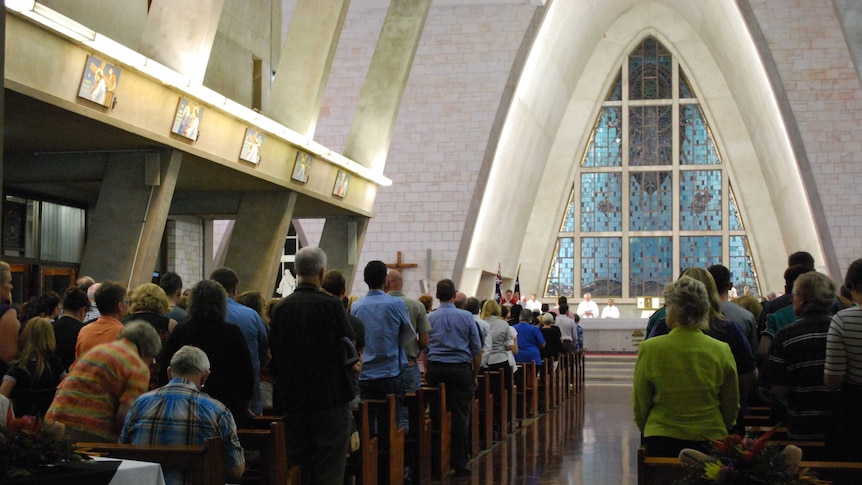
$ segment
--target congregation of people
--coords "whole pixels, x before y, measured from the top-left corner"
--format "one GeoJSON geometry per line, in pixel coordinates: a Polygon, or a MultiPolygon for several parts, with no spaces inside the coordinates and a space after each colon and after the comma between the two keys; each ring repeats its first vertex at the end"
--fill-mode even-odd
{"type": "MultiPolygon", "coordinates": [[[[289,465],[301,467],[304,483],[343,483],[350,436],[356,427],[352,412],[363,399],[396,398],[399,427],[410,429],[404,396],[424,386],[446,385],[446,406],[452,413],[451,469],[456,477],[470,477],[470,425],[472,401],[480,372],[503,370],[506,389],[511,390],[521,363],[557,363],[560,354],[584,352],[583,331],[564,296],[552,310],[535,298],[516,300],[512,292],[485,300],[466,296],[448,279],[437,282],[436,295],[406,296],[401,275],[380,261],[369,261],[362,273],[369,292],[361,298],[347,297],[345,276],[338,270],[326,270],[326,254],[317,247],[305,247],[295,257],[296,289],[284,298],[267,300],[258,291],[240,292],[240,282],[235,271],[221,267],[186,291],[178,274],[168,271],[157,280],[128,290],[122,284],[83,277],[62,296],[50,291],[19,306],[12,303],[12,272],[8,264],[0,262],[0,402],[14,416],[34,415],[56,424],[71,442],[165,445],[200,445],[209,437],[221,438],[227,481],[239,481],[245,470],[245,458],[237,431],[263,412],[283,416],[289,465]]],[[[184,477],[173,472],[165,473],[166,483],[183,483],[184,477]]]]}
{"type": "Polygon", "coordinates": [[[857,410],[862,402],[862,314],[862,259],[854,261],[848,268],[842,285],[816,270],[813,257],[805,251],[790,254],[784,276],[784,294],[761,299],[751,293],[747,286],[737,298],[729,269],[721,265],[685,269],[678,280],[664,287],[665,305],[650,317],[644,341],[639,346],[632,393],[633,417],[640,431],[647,456],[676,456],[685,448],[709,452],[709,440],[720,440],[731,433],[744,434],[748,408],[769,409],[768,421],[786,426],[786,440],[814,446],[804,452],[812,459],[859,461],[862,456],[862,445],[858,440],[862,419],[857,410]]]}

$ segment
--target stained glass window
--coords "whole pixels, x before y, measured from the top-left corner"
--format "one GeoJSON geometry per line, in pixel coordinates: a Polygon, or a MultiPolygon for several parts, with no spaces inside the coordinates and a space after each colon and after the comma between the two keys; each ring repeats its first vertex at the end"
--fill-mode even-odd
{"type": "Polygon", "coordinates": [[[581,238],[581,269],[582,293],[590,292],[595,296],[614,296],[621,295],[622,277],[622,241],[620,237],[597,238],[581,238]]]}
{"type": "Polygon", "coordinates": [[[662,296],[665,285],[673,281],[673,250],[671,237],[632,237],[629,241],[630,256],[629,261],[630,283],[629,295],[642,296],[662,296]]]}
{"type": "Polygon", "coordinates": [[[581,231],[587,232],[610,231],[621,231],[622,217],[622,194],[621,173],[586,173],[581,175],[581,231]]]}
{"type": "Polygon", "coordinates": [[[743,218],[729,182],[725,183],[725,165],[705,111],[682,65],[673,59],[671,52],[653,37],[647,37],[630,54],[625,62],[611,74],[613,80],[604,103],[598,112],[584,151],[573,158],[577,161],[577,174],[563,219],[546,286],[546,297],[561,295],[574,296],[589,291],[595,296],[612,296],[631,299],[641,296],[660,296],[665,286],[676,278],[682,269],[721,263],[729,267],[740,295],[746,285],[757,294],[757,274],[743,224],[743,218]]]}
{"type": "Polygon", "coordinates": [[[656,172],[638,172],[630,174],[630,183],[629,187],[630,195],[629,203],[630,219],[630,230],[634,231],[657,230],[672,230],[672,210],[673,184],[672,173],[668,171],[658,171],[656,172]]]}
{"type": "Polygon", "coordinates": [[[706,268],[715,264],[721,264],[722,260],[722,240],[721,236],[680,236],[680,247],[679,251],[680,267],[681,271],[685,269],[693,267],[706,268]]]}
{"type": "Polygon", "coordinates": [[[622,163],[622,149],[621,145],[622,137],[622,108],[612,106],[603,109],[595,128],[582,165],[588,167],[620,167],[622,163]]]}
{"type": "Polygon", "coordinates": [[[720,230],[723,206],[721,202],[721,170],[698,170],[696,171],[685,171],[680,173],[680,229],[684,231],[689,230],[720,230]]]}
{"type": "Polygon", "coordinates": [[[680,105],[680,165],[715,165],[719,164],[718,154],[705,119],[698,104],[680,105]]]}

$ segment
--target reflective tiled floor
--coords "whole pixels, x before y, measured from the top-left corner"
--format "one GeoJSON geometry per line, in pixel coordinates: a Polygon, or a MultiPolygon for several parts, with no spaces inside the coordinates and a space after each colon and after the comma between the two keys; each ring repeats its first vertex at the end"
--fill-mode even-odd
{"type": "Polygon", "coordinates": [[[473,475],[470,479],[451,480],[454,484],[559,484],[635,485],[637,481],[636,455],[639,433],[633,422],[630,401],[631,386],[598,386],[588,385],[580,394],[568,400],[557,409],[543,416],[472,461],[473,475]]]}

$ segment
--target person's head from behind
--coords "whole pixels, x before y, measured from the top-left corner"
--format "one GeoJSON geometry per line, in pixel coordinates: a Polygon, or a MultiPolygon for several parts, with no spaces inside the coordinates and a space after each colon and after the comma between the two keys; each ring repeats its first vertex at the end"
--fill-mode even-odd
{"type": "Polygon", "coordinates": [[[216,270],[210,275],[210,279],[215,281],[222,285],[229,296],[236,296],[239,279],[237,273],[230,268],[224,267],[216,270]]]}
{"type": "Polygon", "coordinates": [[[332,270],[326,271],[321,286],[322,289],[332,295],[339,298],[346,292],[346,281],[343,273],[340,270],[334,269],[332,270]]]}
{"type": "Polygon", "coordinates": [[[367,263],[364,269],[364,273],[363,274],[365,282],[371,290],[382,290],[384,287],[388,270],[386,266],[382,261],[375,260],[367,263]]]}
{"type": "Polygon", "coordinates": [[[295,258],[294,268],[298,278],[305,281],[316,278],[322,279],[327,262],[327,257],[325,253],[321,248],[314,246],[306,246],[297,251],[295,258]]]}
{"type": "Polygon", "coordinates": [[[454,299],[454,304],[457,308],[461,309],[465,309],[467,298],[466,294],[457,290],[454,299]]]}
{"type": "Polygon", "coordinates": [[[42,374],[48,363],[49,358],[56,348],[56,343],[53,326],[48,318],[42,317],[35,317],[26,322],[22,332],[18,339],[19,352],[15,360],[15,362],[25,365],[34,360],[37,367],[34,378],[42,374]]]}
{"type": "Polygon", "coordinates": [[[223,322],[225,318],[227,310],[227,294],[223,286],[213,280],[202,280],[193,287],[189,296],[189,303],[188,307],[189,319],[198,322],[223,322]]]}
{"type": "Polygon", "coordinates": [[[424,294],[419,296],[418,300],[425,306],[426,313],[430,313],[433,307],[433,297],[429,294],[424,294]]]}
{"type": "Polygon", "coordinates": [[[785,293],[792,293],[793,287],[796,280],[799,276],[808,272],[813,271],[813,269],[800,264],[796,264],[791,266],[786,269],[784,274],[785,286],[785,293]]]}
{"type": "Polygon", "coordinates": [[[444,302],[450,302],[455,299],[456,291],[455,285],[453,281],[449,279],[444,279],[439,281],[436,286],[436,295],[439,301],[444,302]]]}
{"type": "Polygon", "coordinates": [[[532,322],[533,318],[533,311],[529,309],[521,309],[519,315],[519,321],[522,322],[532,322]]]}
{"type": "Polygon", "coordinates": [[[667,308],[667,323],[672,328],[678,327],[706,329],[708,322],[711,308],[707,293],[706,285],[694,278],[686,275],[665,287],[664,297],[667,308]]]}
{"type": "Polygon", "coordinates": [[[106,281],[101,283],[95,293],[95,302],[100,314],[114,316],[124,316],[128,309],[126,301],[126,289],[120,285],[110,281],[106,281]]]}
{"type": "Polygon", "coordinates": [[[246,291],[237,297],[237,302],[252,309],[262,317],[264,316],[264,307],[266,302],[260,291],[246,291]]]}
{"type": "Polygon", "coordinates": [[[386,291],[401,291],[403,288],[403,278],[400,272],[396,270],[391,270],[387,272],[386,285],[386,291]]]}
{"type": "Polygon", "coordinates": [[[567,315],[569,308],[569,307],[567,303],[562,303],[561,305],[560,303],[559,309],[560,315],[567,315]]]}
{"type": "Polygon", "coordinates": [[[90,302],[85,292],[77,287],[69,287],[66,291],[63,297],[62,305],[63,307],[63,313],[82,322],[90,306],[90,302]]]}
{"type": "Polygon", "coordinates": [[[499,318],[501,315],[501,308],[499,304],[493,299],[488,299],[482,307],[480,318],[485,319],[491,316],[495,316],[499,318]]]}
{"type": "Polygon", "coordinates": [[[729,292],[729,290],[731,283],[731,276],[728,268],[720,264],[709,266],[708,271],[713,277],[719,295],[722,296],[729,292]]]}
{"type": "Polygon", "coordinates": [[[468,297],[465,303],[464,309],[468,311],[472,314],[477,315],[479,314],[481,309],[480,306],[480,299],[473,297],[468,297]]]}
{"type": "Polygon", "coordinates": [[[159,281],[159,285],[164,291],[169,298],[177,298],[181,296],[183,284],[181,277],[176,272],[167,272],[162,274],[159,281]]]}
{"type": "Polygon", "coordinates": [[[554,324],[554,318],[552,314],[548,313],[547,313],[543,315],[542,314],[541,321],[544,326],[550,326],[554,324]]]}
{"type": "Polygon", "coordinates": [[[710,317],[713,318],[725,319],[721,311],[721,301],[716,288],[715,282],[710,273],[705,269],[697,267],[692,267],[685,270],[684,275],[701,282],[706,290],[707,298],[710,308],[710,317]]]}
{"type": "Polygon", "coordinates": [[[846,272],[845,276],[844,285],[853,297],[853,300],[858,303],[862,303],[862,259],[857,259],[851,263],[846,272]]]}
{"type": "Polygon", "coordinates": [[[762,310],[762,305],[758,297],[750,293],[744,295],[737,298],[732,302],[736,304],[752,313],[755,321],[758,321],[762,310]]]}
{"type": "Polygon", "coordinates": [[[792,299],[794,312],[797,316],[802,316],[828,313],[835,299],[837,292],[836,285],[832,279],[821,273],[814,271],[810,271],[799,276],[794,283],[792,299]]]}
{"type": "Polygon", "coordinates": [[[512,318],[520,318],[522,310],[525,309],[519,304],[515,304],[510,307],[509,312],[512,318]]]}
{"type": "Polygon", "coordinates": [[[788,256],[788,267],[796,265],[800,265],[810,270],[814,270],[814,260],[813,256],[809,253],[805,251],[798,251],[793,253],[788,256]]]}
{"type": "Polygon", "coordinates": [[[118,335],[118,339],[126,339],[136,346],[138,353],[144,362],[149,363],[158,355],[161,349],[161,340],[157,332],[153,326],[144,321],[137,320],[125,324],[123,328],[118,335]]]}
{"type": "Polygon", "coordinates": [[[199,348],[190,345],[186,345],[177,350],[172,357],[167,371],[169,378],[184,378],[191,381],[201,388],[206,380],[210,373],[210,362],[205,352],[199,348]]]}
{"type": "Polygon", "coordinates": [[[155,313],[160,315],[166,313],[170,308],[165,291],[157,285],[152,283],[145,283],[135,288],[129,293],[130,305],[130,312],[135,313],[140,312],[155,313]]]}

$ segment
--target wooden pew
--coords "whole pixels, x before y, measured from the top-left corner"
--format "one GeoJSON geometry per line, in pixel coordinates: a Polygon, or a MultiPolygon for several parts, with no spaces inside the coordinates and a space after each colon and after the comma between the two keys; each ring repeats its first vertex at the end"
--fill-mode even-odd
{"type": "Polygon", "coordinates": [[[432,423],[428,409],[428,401],[424,390],[420,388],[414,393],[406,394],[405,401],[408,411],[410,427],[405,439],[405,460],[410,467],[412,474],[411,478],[413,483],[423,484],[431,481],[432,423]]]}
{"type": "Polygon", "coordinates": [[[480,444],[481,438],[479,421],[480,407],[479,399],[474,391],[471,401],[470,432],[471,441],[470,444],[470,455],[473,457],[477,457],[481,449],[480,444]]]}
{"type": "Polygon", "coordinates": [[[513,390],[514,394],[514,411],[515,419],[519,421],[526,418],[526,413],[528,408],[527,401],[527,377],[526,364],[517,364],[517,369],[514,375],[514,386],[513,390]]]}
{"type": "Polygon", "coordinates": [[[371,432],[376,435],[378,442],[378,466],[379,484],[402,485],[404,481],[404,466],[405,430],[398,426],[398,413],[394,394],[389,394],[385,400],[372,399],[366,400],[371,418],[371,422],[376,424],[376,431],[371,432]]]}
{"type": "Polygon", "coordinates": [[[492,424],[495,425],[494,433],[495,433],[494,439],[498,441],[503,441],[511,430],[510,425],[510,409],[509,404],[511,400],[508,391],[505,386],[505,372],[501,370],[486,373],[490,382],[490,386],[492,394],[493,414],[492,424]]]}
{"type": "Polygon", "coordinates": [[[429,401],[432,427],[432,480],[442,480],[449,476],[451,469],[451,433],[452,421],[451,412],[447,408],[446,403],[445,384],[440,383],[439,387],[422,387],[429,401]]]}
{"type": "Polygon", "coordinates": [[[207,439],[202,446],[170,446],[80,442],[75,444],[76,451],[84,453],[95,453],[108,457],[158,463],[162,465],[163,470],[178,470],[190,477],[192,485],[223,485],[225,481],[224,456],[221,439],[214,437],[207,439]]]}
{"type": "Polygon", "coordinates": [[[370,420],[368,404],[366,401],[361,401],[357,409],[353,411],[354,419],[360,438],[360,448],[349,455],[345,470],[345,482],[350,477],[354,477],[356,485],[376,485],[378,481],[378,439],[370,433],[370,420]]]}
{"type": "MultiPolygon", "coordinates": [[[[685,475],[685,471],[677,458],[653,457],[646,456],[644,447],[639,447],[638,452],[638,485],[661,485],[672,483],[685,475]]],[[[799,465],[800,469],[810,469],[820,480],[826,480],[833,485],[854,485],[862,483],[862,462],[816,461],[802,460],[799,465]]]]}
{"type": "Polygon", "coordinates": [[[538,413],[539,392],[536,365],[532,362],[517,365],[519,370],[516,380],[518,399],[518,411],[516,415],[519,419],[525,419],[529,417],[536,417],[538,413]]]}
{"type": "Polygon", "coordinates": [[[301,481],[301,472],[299,466],[289,467],[286,445],[284,422],[279,420],[271,422],[268,430],[254,429],[240,429],[236,431],[244,451],[256,451],[261,456],[258,463],[246,463],[246,470],[242,480],[243,484],[279,485],[283,484],[300,485],[301,481]]]}
{"type": "Polygon", "coordinates": [[[553,370],[553,360],[549,358],[545,358],[539,371],[540,375],[538,379],[538,406],[539,412],[546,413],[550,411],[552,407],[552,391],[554,375],[553,370]]]}
{"type": "Polygon", "coordinates": [[[493,445],[494,397],[491,392],[491,376],[486,373],[479,376],[478,386],[476,394],[479,400],[479,421],[481,445],[481,449],[488,449],[493,445]]]}

